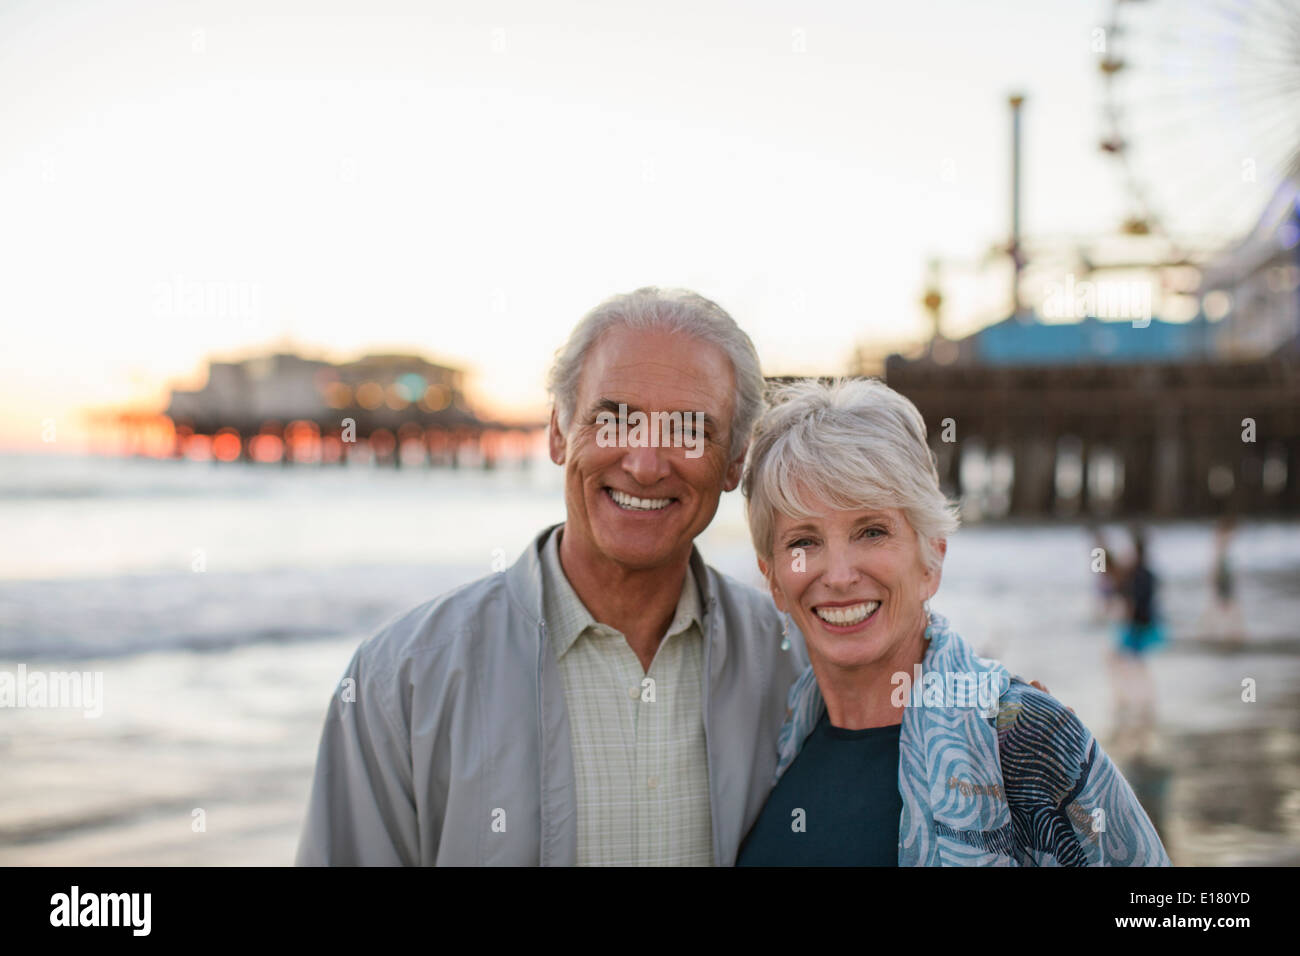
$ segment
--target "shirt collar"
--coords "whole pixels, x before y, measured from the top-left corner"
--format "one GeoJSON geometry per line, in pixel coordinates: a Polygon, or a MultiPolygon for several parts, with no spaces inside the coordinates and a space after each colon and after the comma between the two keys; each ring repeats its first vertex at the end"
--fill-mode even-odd
{"type": "MultiPolygon", "coordinates": [[[[617,630],[596,620],[577,595],[563,571],[558,552],[558,544],[563,525],[559,525],[549,535],[542,548],[542,582],[544,612],[550,639],[555,649],[557,659],[563,656],[589,628],[598,633],[622,636],[617,630]]],[[[671,636],[684,631],[694,622],[702,629],[703,610],[699,588],[692,569],[688,566],[677,605],[666,635],[671,636]]]]}

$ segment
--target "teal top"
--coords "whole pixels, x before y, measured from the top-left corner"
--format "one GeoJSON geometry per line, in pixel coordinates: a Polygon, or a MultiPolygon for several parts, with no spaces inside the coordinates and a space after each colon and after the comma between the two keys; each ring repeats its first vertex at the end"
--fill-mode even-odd
{"type": "Polygon", "coordinates": [[[739,851],[737,866],[897,866],[899,825],[902,803],[898,782],[900,725],[854,730],[834,727],[825,712],[786,773],[780,779],[739,851]]]}

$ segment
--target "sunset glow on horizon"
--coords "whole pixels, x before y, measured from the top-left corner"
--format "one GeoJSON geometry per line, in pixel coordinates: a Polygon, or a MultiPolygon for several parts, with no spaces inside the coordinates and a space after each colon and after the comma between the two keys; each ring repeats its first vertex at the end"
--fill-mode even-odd
{"type": "Polygon", "coordinates": [[[954,0],[924,6],[666,4],[650,15],[580,3],[466,5],[243,3],[8,4],[0,13],[1,249],[7,269],[0,300],[7,327],[0,367],[0,448],[71,452],[89,448],[97,415],[159,413],[172,387],[199,388],[207,362],[286,350],[338,360],[379,352],[411,352],[466,371],[465,395],[483,417],[521,421],[545,419],[544,373],[577,318],[606,296],[646,285],[687,286],[721,303],[753,337],[768,374],[841,374],[860,344],[880,353],[921,342],[929,331],[922,295],[931,256],[974,264],[944,281],[947,332],[962,335],[1005,315],[1006,270],[989,251],[1008,233],[1008,91],[1027,90],[1025,226],[1029,232],[1100,233],[1120,221],[1123,197],[1096,147],[1098,95],[1090,34],[1105,11],[1100,3],[1050,9],[1019,0],[994,13],[954,0]]]}

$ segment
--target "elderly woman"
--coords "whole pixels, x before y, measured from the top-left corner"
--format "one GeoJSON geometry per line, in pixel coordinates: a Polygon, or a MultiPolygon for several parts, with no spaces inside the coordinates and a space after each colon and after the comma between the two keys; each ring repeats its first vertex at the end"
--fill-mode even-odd
{"type": "Polygon", "coordinates": [[[752,538],[775,603],[803,633],[811,665],[791,687],[773,791],[739,852],[738,865],[1111,865],[1170,865],[1157,833],[1125,780],[1073,712],[1008,672],[1000,663],[980,658],[928,605],[939,586],[946,539],[958,525],[954,511],[941,492],[922,417],[907,399],[877,381],[803,382],[784,387],[757,426],[743,486],[752,538]]]}

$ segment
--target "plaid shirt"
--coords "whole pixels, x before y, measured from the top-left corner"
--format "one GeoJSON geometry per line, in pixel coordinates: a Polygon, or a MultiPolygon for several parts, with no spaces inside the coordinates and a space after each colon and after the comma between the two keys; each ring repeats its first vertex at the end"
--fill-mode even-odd
{"type": "Polygon", "coordinates": [[[582,603],[563,572],[557,551],[561,528],[547,538],[542,555],[543,598],[547,627],[566,691],[576,783],[579,865],[713,865],[712,832],[707,755],[702,706],[703,670],[702,607],[697,583],[688,569],[672,622],[646,672],[621,632],[596,621],[582,603]]]}

